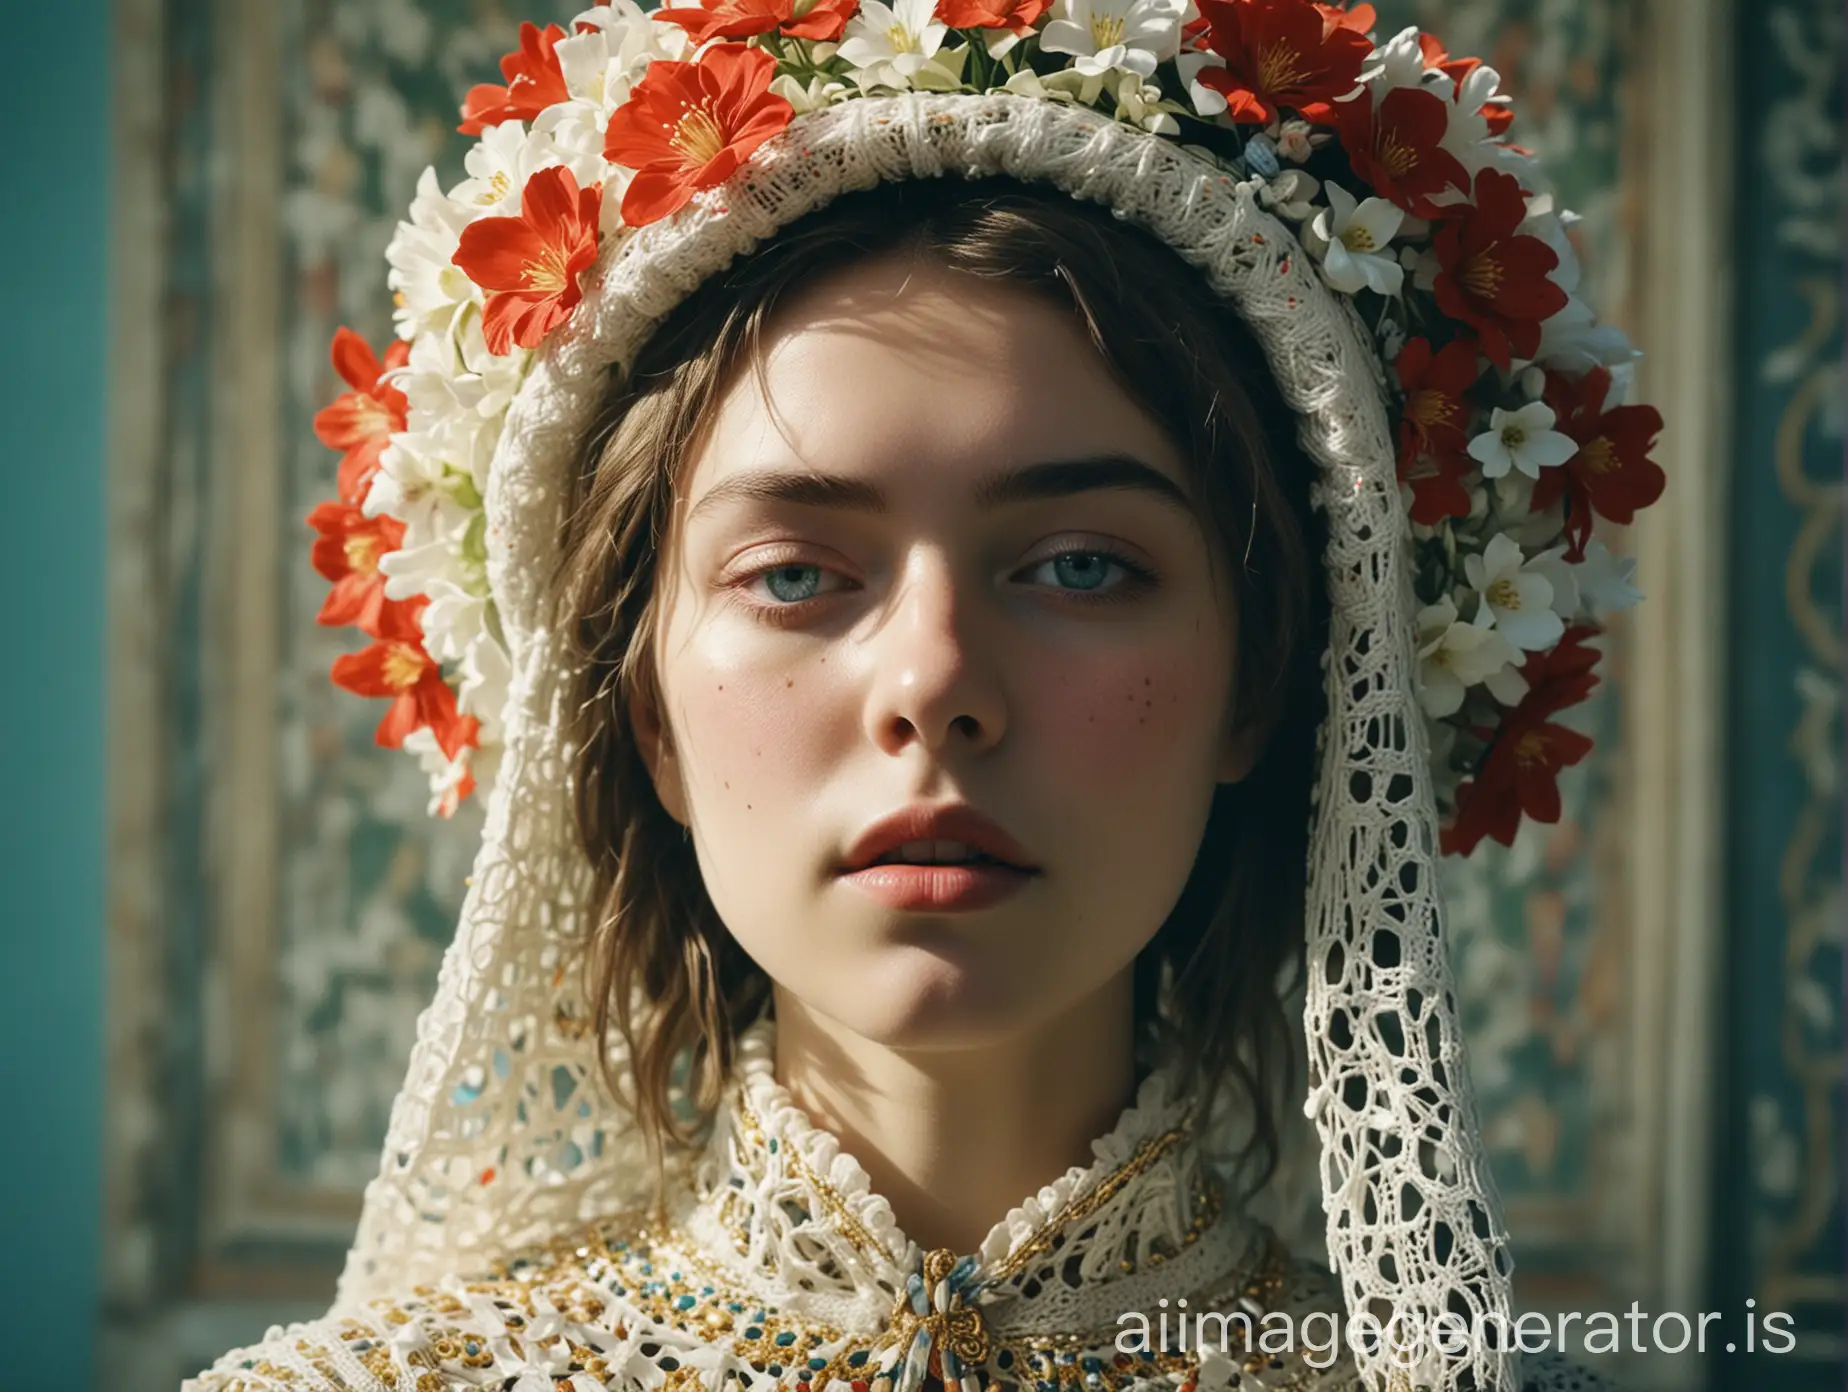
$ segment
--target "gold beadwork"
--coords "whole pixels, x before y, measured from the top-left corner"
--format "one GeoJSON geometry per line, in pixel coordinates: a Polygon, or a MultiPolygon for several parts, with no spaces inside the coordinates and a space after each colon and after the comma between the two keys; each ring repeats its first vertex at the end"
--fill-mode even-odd
{"type": "MultiPolygon", "coordinates": [[[[980,1309],[962,1303],[959,1296],[950,1309],[917,1315],[908,1295],[902,1293],[895,1304],[890,1333],[901,1348],[909,1348],[920,1328],[928,1332],[935,1348],[948,1350],[969,1367],[980,1367],[987,1363],[992,1351],[989,1333],[980,1309]]],[[[957,1265],[958,1256],[948,1249],[935,1249],[927,1255],[922,1266],[926,1301],[932,1300],[932,1294],[957,1265]]]]}

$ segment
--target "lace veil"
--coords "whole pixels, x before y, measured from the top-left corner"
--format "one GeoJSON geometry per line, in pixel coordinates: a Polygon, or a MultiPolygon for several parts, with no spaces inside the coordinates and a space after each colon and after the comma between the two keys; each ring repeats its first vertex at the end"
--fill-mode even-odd
{"type": "MultiPolygon", "coordinates": [[[[487,497],[490,580],[513,664],[503,759],[460,923],[419,1035],[340,1288],[340,1308],[507,1253],[646,1200],[654,1180],[638,1136],[598,1082],[594,1035],[568,968],[585,921],[590,870],[574,839],[562,703],[566,659],[548,597],[572,468],[613,366],[629,362],[660,319],[708,276],[837,194],[900,178],[1013,176],[1104,204],[1172,245],[1242,316],[1264,349],[1320,474],[1315,500],[1327,511],[1331,628],[1310,861],[1305,1034],[1312,1083],[1304,1109],[1319,1134],[1326,1245],[1352,1313],[1386,1306],[1409,1316],[1508,1314],[1512,1293],[1501,1207],[1485,1164],[1447,962],[1427,730],[1416,696],[1415,605],[1380,362],[1348,300],[1324,286],[1291,229],[1264,210],[1256,190],[1176,144],[1077,105],[1018,96],[913,94],[847,102],[801,116],[712,201],[606,247],[579,312],[538,353],[497,448],[487,497]]],[[[1518,1384],[1511,1356],[1476,1347],[1451,1373],[1480,1387],[1518,1384]]],[[[1368,1383],[1383,1382],[1389,1364],[1362,1359],[1368,1383]]]]}

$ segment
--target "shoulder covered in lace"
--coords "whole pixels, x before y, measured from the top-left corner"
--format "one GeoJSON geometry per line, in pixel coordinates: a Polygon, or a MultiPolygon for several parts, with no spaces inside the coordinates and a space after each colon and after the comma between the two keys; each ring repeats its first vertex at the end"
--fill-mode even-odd
{"type": "MultiPolygon", "coordinates": [[[[752,1391],[774,1387],[799,1392],[866,1392],[879,1377],[880,1343],[764,1307],[711,1283],[694,1254],[637,1232],[624,1239],[613,1226],[508,1267],[496,1279],[421,1287],[405,1298],[374,1300],[363,1312],[272,1331],[267,1343],[228,1354],[181,1392],[439,1392],[491,1388],[515,1392],[752,1391]]],[[[1174,1347],[1143,1359],[1095,1342],[1049,1336],[1010,1341],[977,1384],[986,1388],[1074,1392],[1363,1392],[1353,1360],[1313,1334],[1289,1346],[1264,1334],[1271,1327],[1309,1332],[1312,1316],[1339,1317],[1339,1290],[1327,1273],[1309,1264],[1284,1262],[1191,1302],[1192,1313],[1207,1312],[1208,1339],[1166,1330],[1174,1347]],[[1243,1339],[1241,1312],[1252,1322],[1253,1338],[1243,1339]]],[[[1614,1384],[1553,1354],[1527,1356],[1523,1392],[1618,1392],[1614,1384]]],[[[1152,1314],[1151,1327],[1160,1343],[1159,1314],[1152,1314]]]]}
{"type": "MultiPolygon", "coordinates": [[[[895,1320],[873,1330],[847,1331],[803,1313],[799,1296],[775,1307],[734,1284],[675,1229],[653,1234],[630,1223],[613,1223],[505,1266],[488,1280],[448,1280],[341,1315],[272,1332],[266,1343],[228,1354],[181,1392],[446,1392],[477,1387],[529,1392],[624,1392],[640,1388],[678,1392],[873,1392],[894,1386],[892,1351],[915,1331],[895,1320]]],[[[1153,1348],[1135,1350],[1120,1328],[1065,1332],[985,1332],[987,1357],[961,1385],[1040,1392],[1258,1392],[1345,1392],[1358,1386],[1348,1360],[1246,1340],[1242,1331],[1286,1313],[1297,1328],[1310,1310],[1338,1308],[1338,1293],[1325,1275],[1282,1257],[1274,1244],[1250,1274],[1195,1295],[1191,1309],[1226,1314],[1226,1331],[1203,1353],[1150,1311],[1153,1348]]]]}

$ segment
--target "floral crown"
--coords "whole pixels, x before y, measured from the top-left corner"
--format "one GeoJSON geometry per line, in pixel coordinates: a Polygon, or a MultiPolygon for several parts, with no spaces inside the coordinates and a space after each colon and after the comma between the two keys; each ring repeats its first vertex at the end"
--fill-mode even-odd
{"type": "Polygon", "coordinates": [[[1414,564],[1420,700],[1429,721],[1444,851],[1466,854],[1485,837],[1510,844],[1521,818],[1558,820],[1558,773],[1590,752],[1591,740],[1553,719],[1596,687],[1600,621],[1638,600],[1631,571],[1593,535],[1598,519],[1624,524],[1662,493],[1666,476],[1649,456],[1663,422],[1655,408],[1619,404],[1636,351],[1576,296],[1580,270],[1566,228],[1530,154],[1505,139],[1514,115],[1495,71],[1413,28],[1376,44],[1373,7],[1294,0],[785,0],[731,0],[645,12],[630,0],[612,0],[561,27],[524,24],[498,84],[474,87],[462,108],[468,178],[446,192],[430,169],[388,250],[399,337],[381,359],[350,329],[336,334],[332,362],[351,389],[315,418],[319,439],[342,452],[337,498],[313,511],[314,564],[333,585],[319,622],[359,627],[371,645],[334,662],[336,684],[389,702],[376,741],[416,753],[432,779],[432,810],[446,815],[494,774],[511,667],[488,585],[483,492],[504,419],[535,351],[580,305],[583,276],[612,244],[712,193],[803,113],[872,94],[999,91],[1085,106],[1186,146],[1256,187],[1264,206],[1292,224],[1329,287],[1350,298],[1386,366],[1414,564]]]}

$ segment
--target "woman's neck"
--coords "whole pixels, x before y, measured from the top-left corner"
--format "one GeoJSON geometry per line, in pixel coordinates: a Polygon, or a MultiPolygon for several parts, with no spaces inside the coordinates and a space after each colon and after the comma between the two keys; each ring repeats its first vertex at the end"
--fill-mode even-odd
{"type": "Polygon", "coordinates": [[[776,1077],[815,1123],[836,1135],[891,1204],[900,1228],[923,1247],[972,1253],[1009,1210],[1073,1167],[1092,1164],[1091,1141],[1109,1130],[1133,1097],[1135,1083],[1131,974],[1126,972],[1075,1008],[1033,1031],[970,1049],[898,1050],[867,1040],[806,1009],[785,991],[777,990],[776,1077]]]}

